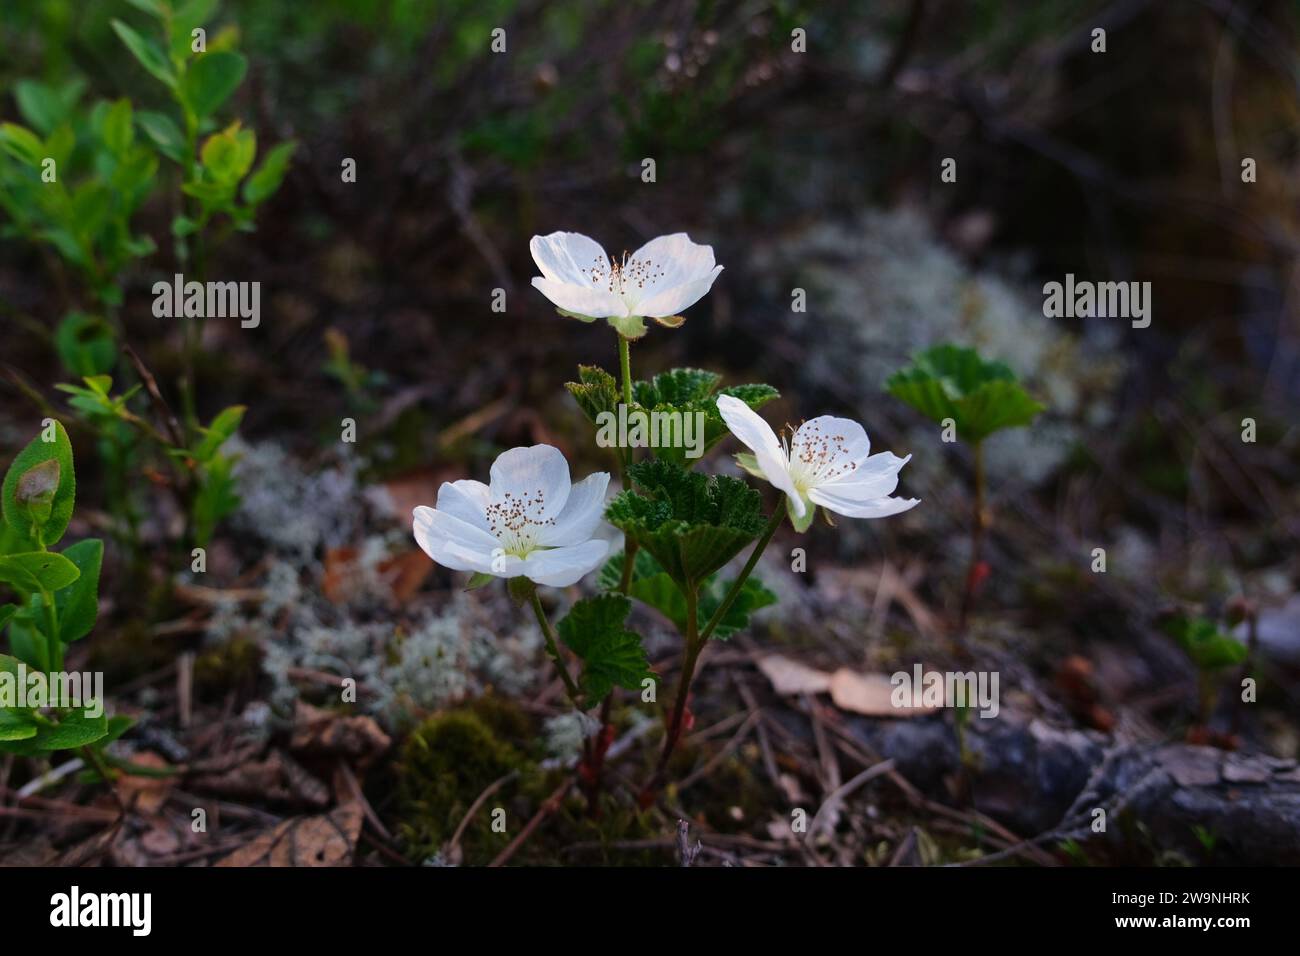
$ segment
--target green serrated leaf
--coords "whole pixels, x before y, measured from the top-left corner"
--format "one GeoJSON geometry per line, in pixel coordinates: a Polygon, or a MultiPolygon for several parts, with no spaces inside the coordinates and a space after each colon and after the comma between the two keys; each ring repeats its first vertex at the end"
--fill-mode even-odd
{"type": "MultiPolygon", "coordinates": [[[[659,611],[684,634],[687,620],[687,603],[682,591],[651,555],[643,550],[637,550],[630,590],[631,597],[659,611]]],[[[732,605],[720,620],[713,633],[713,637],[723,639],[746,628],[752,613],[777,602],[776,596],[752,576],[746,580],[732,605]]],[[[719,607],[734,582],[712,575],[704,581],[700,588],[696,625],[702,629],[719,607]]],[[[614,590],[621,586],[624,553],[620,551],[605,564],[598,576],[601,589],[614,590]]]]}
{"type": "Polygon", "coordinates": [[[977,442],[1002,429],[1029,425],[1044,406],[1030,396],[1018,382],[1012,370],[1002,362],[983,360],[975,350],[942,344],[918,354],[911,366],[892,375],[885,386],[889,392],[934,421],[953,420],[959,437],[969,442],[977,442]]]}
{"type": "MultiPolygon", "coordinates": [[[[691,441],[689,445],[683,441],[662,442],[654,448],[656,456],[682,467],[688,466],[705,454],[729,433],[716,405],[716,393],[737,397],[755,410],[779,395],[775,388],[760,384],[732,386],[716,391],[722,377],[714,372],[691,368],[678,368],[658,375],[649,381],[640,381],[633,384],[633,395],[639,408],[667,423],[679,423],[691,429],[691,441]],[[698,437],[701,422],[703,435],[698,437]]],[[[658,431],[672,430],[680,438],[678,430],[661,427],[658,431]]]]}
{"type": "Polygon", "coordinates": [[[606,510],[606,519],[647,550],[682,588],[694,587],[731,559],[762,531],[765,523],[759,493],[740,480],[724,476],[707,476],[682,470],[669,462],[653,459],[633,465],[629,474],[642,491],[624,491],[613,499],[606,510]]]}
{"type": "Polygon", "coordinates": [[[566,382],[565,387],[572,394],[588,420],[595,424],[599,415],[604,412],[615,412],[621,402],[620,390],[613,376],[597,366],[579,366],[579,382],[566,382]]]}
{"type": "Polygon", "coordinates": [[[562,640],[584,663],[580,685],[589,704],[599,702],[616,686],[637,690],[645,678],[655,676],[649,669],[641,637],[625,627],[624,622],[631,606],[628,599],[620,595],[604,594],[576,602],[556,628],[562,640]]]}

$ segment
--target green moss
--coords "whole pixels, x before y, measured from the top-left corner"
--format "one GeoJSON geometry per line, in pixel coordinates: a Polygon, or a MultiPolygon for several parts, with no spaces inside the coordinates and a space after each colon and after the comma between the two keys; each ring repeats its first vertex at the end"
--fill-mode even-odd
{"type": "MultiPolygon", "coordinates": [[[[482,717],[466,706],[430,718],[414,730],[404,744],[396,770],[398,797],[402,819],[397,831],[411,858],[421,860],[442,852],[472,804],[485,789],[511,772],[523,773],[530,763],[516,747],[500,738],[482,717]]],[[[487,863],[510,840],[510,799],[517,790],[517,781],[501,787],[476,814],[466,828],[459,845],[466,864],[487,863]],[[507,833],[492,832],[493,809],[506,807],[507,833]]]]}

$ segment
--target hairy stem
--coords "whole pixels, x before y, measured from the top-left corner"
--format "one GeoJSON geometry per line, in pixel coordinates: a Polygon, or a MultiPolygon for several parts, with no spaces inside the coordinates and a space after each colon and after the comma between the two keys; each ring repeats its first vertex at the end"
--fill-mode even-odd
{"type": "Polygon", "coordinates": [[[531,603],[544,637],[546,648],[556,667],[562,679],[571,702],[577,709],[582,710],[581,695],[578,687],[572,678],[560,655],[559,649],[551,626],[547,618],[536,589],[531,594],[531,603]]]}
{"type": "Polygon", "coordinates": [[[630,365],[630,340],[619,334],[619,350],[623,397],[624,403],[630,407],[633,403],[631,370],[630,365]]]}
{"type": "Polygon", "coordinates": [[[712,633],[736,599],[759,559],[785,517],[785,496],[781,497],[764,532],[752,550],[744,567],[715,612],[702,630],[698,627],[698,586],[693,584],[685,590],[686,614],[685,652],[677,692],[662,751],[653,775],[641,792],[640,804],[647,807],[663,784],[668,763],[680,739],[689,692],[700,656],[712,633]]]}

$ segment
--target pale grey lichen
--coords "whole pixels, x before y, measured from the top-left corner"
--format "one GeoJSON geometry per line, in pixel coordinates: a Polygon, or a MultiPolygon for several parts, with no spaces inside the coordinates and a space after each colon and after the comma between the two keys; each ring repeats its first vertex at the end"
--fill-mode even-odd
{"type": "MultiPolygon", "coordinates": [[[[1029,429],[1010,430],[991,439],[986,453],[990,476],[1036,484],[1057,470],[1086,429],[1103,425],[1114,417],[1113,394],[1127,363],[1119,351],[1121,319],[1072,323],[1043,316],[1041,287],[997,274],[973,270],[936,237],[928,220],[917,210],[904,208],[893,211],[870,211],[853,223],[822,222],[796,235],[767,244],[755,254],[755,273],[767,276],[769,296],[788,302],[792,286],[807,290],[808,312],[790,314],[789,322],[805,348],[801,371],[804,384],[827,386],[858,404],[868,433],[886,398],[884,381],[922,349],[945,342],[974,347],[987,357],[1007,362],[1050,410],[1029,429]]],[[[914,426],[898,445],[909,450],[936,446],[938,426],[914,426]]],[[[939,456],[917,455],[910,467],[914,476],[949,467],[939,456]]]]}
{"type": "Polygon", "coordinates": [[[576,710],[572,710],[547,719],[544,724],[545,742],[546,750],[549,756],[563,763],[568,763],[576,760],[580,753],[584,742],[592,737],[600,728],[599,722],[589,714],[576,710]]]}
{"type": "Polygon", "coordinates": [[[309,472],[282,447],[272,442],[248,443],[237,435],[225,446],[228,453],[237,457],[235,472],[241,503],[229,520],[232,529],[265,543],[279,553],[308,563],[325,548],[344,546],[355,541],[365,517],[357,482],[358,463],[345,448],[334,463],[309,472]]]}

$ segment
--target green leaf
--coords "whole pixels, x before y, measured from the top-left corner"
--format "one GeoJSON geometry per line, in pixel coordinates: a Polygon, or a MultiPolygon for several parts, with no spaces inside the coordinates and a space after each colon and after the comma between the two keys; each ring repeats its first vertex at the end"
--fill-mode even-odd
{"type": "MultiPolygon", "coordinates": [[[[725,639],[749,626],[751,616],[759,610],[777,603],[778,596],[751,575],[742,585],[734,601],[719,621],[712,634],[712,638],[725,639]]],[[[714,575],[702,589],[699,604],[699,618],[701,627],[713,616],[734,583],[734,580],[723,580],[714,575]]]]}
{"type": "Polygon", "coordinates": [[[38,725],[26,712],[0,707],[0,742],[19,741],[35,737],[38,731],[38,725]]]}
{"type": "Polygon", "coordinates": [[[35,529],[42,528],[50,518],[55,495],[58,489],[60,474],[60,467],[57,460],[52,459],[36,465],[20,475],[15,491],[14,499],[21,515],[35,529]]]}
{"type": "Polygon", "coordinates": [[[131,5],[144,12],[161,20],[168,16],[169,10],[167,6],[160,0],[128,0],[131,5]]]}
{"type": "Polygon", "coordinates": [[[48,672],[52,663],[48,660],[49,642],[43,632],[37,625],[35,617],[38,612],[44,614],[37,602],[21,608],[13,615],[8,628],[9,647],[14,657],[22,661],[30,668],[48,672]]]}
{"type": "Polygon", "coordinates": [[[202,146],[200,156],[204,168],[217,183],[225,187],[241,179],[251,166],[256,152],[256,140],[252,131],[241,129],[239,120],[223,130],[209,137],[202,146]]]}
{"type": "Polygon", "coordinates": [[[32,131],[14,123],[0,123],[0,148],[28,166],[39,168],[45,156],[45,148],[40,139],[32,131]]]}
{"type": "Polygon", "coordinates": [[[47,137],[58,127],[65,117],[68,108],[63,98],[52,88],[46,84],[25,78],[17,82],[14,88],[14,96],[18,109],[24,120],[40,134],[47,137]]]}
{"type": "Polygon", "coordinates": [[[1018,382],[1012,370],[1002,362],[983,360],[975,350],[942,344],[915,356],[913,365],[892,375],[885,385],[889,392],[937,423],[952,418],[960,437],[969,442],[978,442],[999,430],[1028,425],[1045,406],[1033,399],[1018,382]]]}
{"type": "Polygon", "coordinates": [[[86,636],[92,630],[98,615],[98,590],[104,547],[100,539],[86,539],[72,545],[63,551],[62,555],[76,565],[80,575],[74,583],[54,593],[61,639],[65,643],[70,643],[86,636]]]}
{"type": "Polygon", "coordinates": [[[58,553],[37,551],[0,556],[0,582],[6,582],[21,593],[28,594],[42,590],[53,591],[69,586],[78,579],[80,572],[72,561],[58,553]]]}
{"type": "Polygon", "coordinates": [[[600,701],[616,686],[637,690],[645,678],[654,676],[649,668],[640,636],[624,627],[624,622],[631,606],[628,599],[620,595],[604,594],[576,602],[556,628],[562,640],[584,663],[580,684],[588,703],[593,704],[600,701]]]}
{"type": "Polygon", "coordinates": [[[78,312],[67,315],[59,324],[55,333],[56,350],[63,365],[68,372],[79,377],[99,375],[110,371],[116,362],[117,350],[112,328],[104,319],[78,312]]]}
{"type": "Polygon", "coordinates": [[[246,411],[246,405],[229,406],[220,412],[207,428],[201,428],[202,438],[193,450],[193,455],[200,463],[207,463],[214,457],[224,443],[232,437],[238,428],[246,411]]]}
{"type": "Polygon", "coordinates": [[[613,499],[606,510],[606,519],[647,550],[681,588],[694,587],[732,558],[764,529],[760,494],[738,479],[722,476],[707,476],[682,470],[669,462],[653,459],[633,465],[629,474],[642,491],[624,491],[613,499]]]}
{"type": "Polygon", "coordinates": [[[652,380],[633,383],[633,394],[637,404],[652,415],[670,415],[662,421],[686,421],[688,416],[693,416],[692,430],[699,423],[704,424],[702,441],[692,432],[692,448],[686,447],[684,442],[665,443],[655,449],[656,456],[684,467],[710,450],[730,433],[716,405],[717,394],[730,395],[743,401],[755,410],[780,395],[777,390],[765,384],[754,384],[731,386],[717,391],[722,377],[714,372],[691,368],[680,368],[656,375],[652,380]]]}
{"type": "Polygon", "coordinates": [[[97,742],[100,746],[104,746],[115,741],[125,734],[136,722],[135,718],[125,715],[116,715],[108,718],[106,736],[97,742]]]}
{"type": "Polygon", "coordinates": [[[1211,671],[1240,664],[1245,660],[1249,653],[1247,646],[1235,638],[1220,631],[1213,621],[1202,617],[1193,617],[1180,614],[1162,623],[1161,628],[1176,640],[1200,671],[1211,671]]]}
{"type": "Polygon", "coordinates": [[[601,412],[615,412],[621,402],[619,387],[615,380],[609,373],[598,367],[584,365],[579,367],[579,382],[566,382],[565,387],[573,396],[586,417],[595,425],[601,412]]]}
{"type": "Polygon", "coordinates": [[[102,130],[102,137],[105,145],[115,156],[121,156],[129,150],[134,140],[133,111],[130,99],[123,98],[116,101],[106,114],[102,130]]]}
{"type": "Polygon", "coordinates": [[[142,111],[136,114],[136,121],[145,134],[162,154],[175,162],[182,163],[186,160],[186,143],[184,135],[177,124],[166,114],[150,111],[142,111]]]}
{"type": "Polygon", "coordinates": [[[182,95],[190,107],[200,119],[210,116],[232,95],[244,78],[247,68],[247,61],[242,55],[228,51],[217,51],[201,55],[193,62],[187,71],[182,84],[182,95]]]}
{"type": "Polygon", "coordinates": [[[0,509],[6,528],[5,540],[0,541],[0,550],[11,552],[37,550],[43,545],[50,546],[60,540],[71,518],[75,497],[75,482],[72,449],[65,430],[60,422],[52,421],[54,441],[44,442],[44,432],[27,445],[12,462],[0,490],[0,509]],[[34,534],[31,522],[16,498],[20,479],[31,468],[51,460],[56,461],[59,468],[59,481],[51,506],[51,513],[41,529],[41,536],[39,542],[34,534]]]}
{"type": "Polygon", "coordinates": [[[251,205],[256,206],[272,196],[279,188],[288,170],[290,161],[297,144],[291,141],[278,145],[268,152],[256,171],[246,181],[243,188],[244,201],[251,205]]]}
{"type": "Polygon", "coordinates": [[[87,717],[83,709],[75,709],[64,714],[57,725],[39,727],[37,734],[25,740],[14,742],[8,749],[13,752],[25,755],[31,755],[54,751],[75,749],[102,741],[109,733],[107,717],[102,713],[95,717],[87,717]]]}
{"type": "Polygon", "coordinates": [[[0,605],[0,630],[1,632],[10,620],[19,610],[18,606],[13,604],[0,605]]]}
{"type": "Polygon", "coordinates": [[[200,483],[192,508],[194,544],[201,547],[207,546],[218,522],[237,508],[240,501],[233,473],[233,460],[216,455],[198,471],[200,483]]]}
{"type": "Polygon", "coordinates": [[[682,404],[702,399],[710,396],[720,383],[722,376],[710,371],[691,368],[678,368],[656,375],[652,380],[635,382],[633,386],[633,397],[641,406],[652,407],[659,404],[682,404]]]}
{"type": "Polygon", "coordinates": [[[138,62],[152,75],[171,89],[177,89],[177,79],[172,66],[161,46],[151,39],[145,37],[120,20],[114,19],[110,22],[113,29],[138,62]]]}
{"type": "Polygon", "coordinates": [[[72,212],[77,234],[87,248],[93,246],[109,217],[113,204],[113,195],[111,190],[101,182],[92,180],[80,184],[74,191],[72,199],[72,212]]]}
{"type": "MultiPolygon", "coordinates": [[[[683,593],[652,556],[643,550],[637,550],[630,590],[630,596],[659,611],[684,634],[686,628],[687,606],[683,593]]],[[[713,633],[714,637],[723,639],[746,628],[753,613],[776,602],[777,596],[751,576],[746,580],[732,605],[720,620],[713,633]]],[[[697,613],[697,626],[702,629],[717,609],[734,582],[712,575],[701,584],[697,613]]],[[[616,591],[621,585],[624,552],[619,551],[605,564],[599,575],[600,588],[616,591]]]]}
{"type": "Polygon", "coordinates": [[[498,579],[494,575],[483,572],[473,572],[467,582],[464,589],[466,591],[478,589],[491,583],[498,579]]]}

